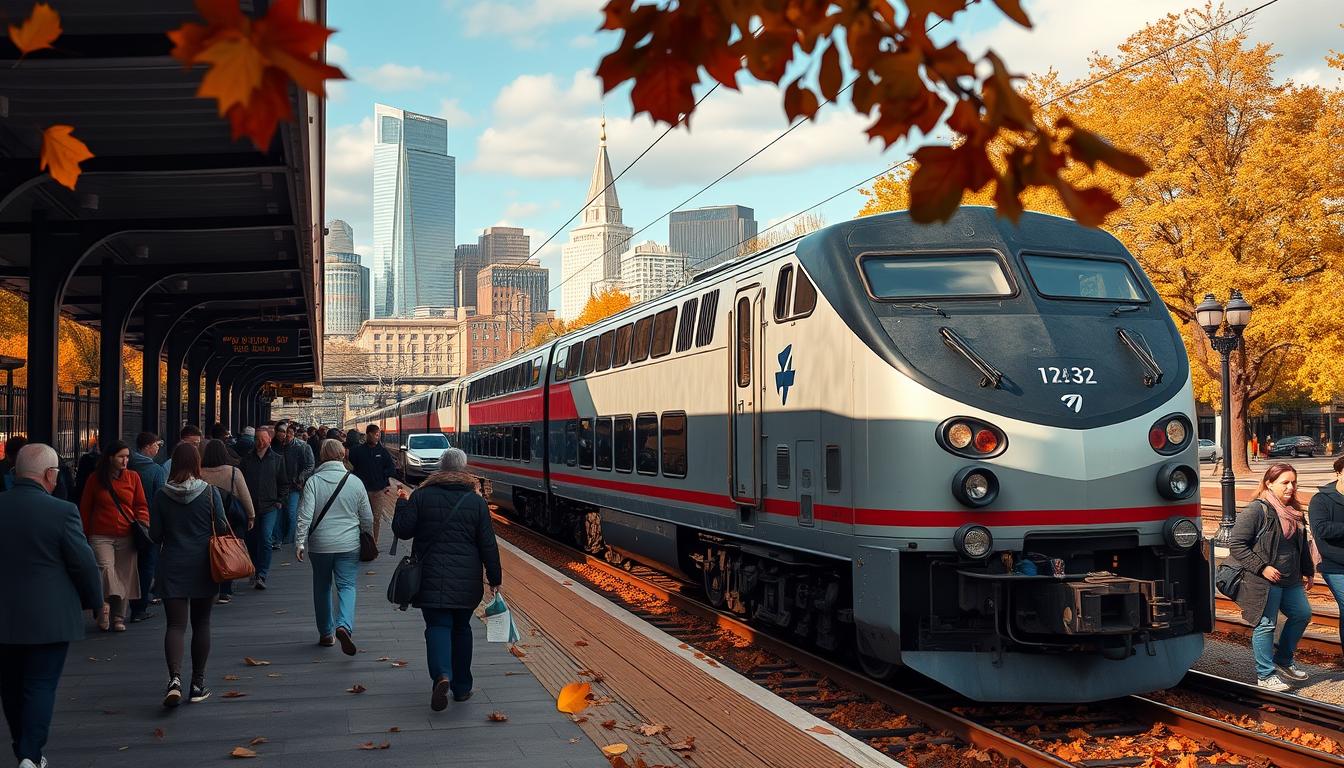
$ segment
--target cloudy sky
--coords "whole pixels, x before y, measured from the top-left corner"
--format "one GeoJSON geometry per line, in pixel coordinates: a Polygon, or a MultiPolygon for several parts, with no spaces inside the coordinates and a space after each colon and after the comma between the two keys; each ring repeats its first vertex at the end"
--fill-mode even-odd
{"type": "MultiPolygon", "coordinates": [[[[627,86],[604,96],[593,72],[602,56],[616,47],[620,36],[598,31],[603,0],[398,0],[394,3],[329,0],[330,58],[352,78],[332,88],[328,106],[327,217],[350,221],[367,266],[372,248],[372,115],[375,102],[444,117],[449,121],[449,153],[457,158],[456,242],[473,242],[483,228],[502,224],[527,228],[535,250],[550,234],[560,232],[539,254],[553,271],[552,286],[559,285],[559,246],[567,241],[565,222],[583,205],[596,152],[599,118],[606,111],[609,152],[616,171],[623,169],[664,130],[644,117],[632,120],[627,86]]],[[[788,128],[777,89],[743,79],[741,93],[720,88],[695,112],[691,130],[676,129],[616,183],[626,223],[639,231],[636,240],[668,241],[668,209],[734,203],[754,208],[763,229],[905,158],[910,147],[898,146],[886,151],[865,139],[866,120],[843,106],[824,107],[816,124],[800,128],[705,193],[686,203],[688,198],[788,128]]],[[[1066,79],[1083,76],[1091,52],[1110,53],[1125,37],[1161,15],[1191,6],[1184,0],[1025,0],[1036,28],[1025,31],[1003,17],[989,2],[981,2],[936,31],[941,39],[956,34],[974,56],[992,46],[1016,72],[1036,72],[1052,67],[1066,79]]],[[[1339,73],[1324,66],[1328,49],[1343,47],[1344,2],[1337,0],[1280,0],[1252,17],[1251,38],[1273,44],[1280,56],[1278,76],[1302,82],[1337,81],[1339,73]]],[[[829,223],[852,218],[863,201],[855,191],[817,209],[829,223]]],[[[1234,13],[1264,2],[1226,5],[1234,13]]]]}

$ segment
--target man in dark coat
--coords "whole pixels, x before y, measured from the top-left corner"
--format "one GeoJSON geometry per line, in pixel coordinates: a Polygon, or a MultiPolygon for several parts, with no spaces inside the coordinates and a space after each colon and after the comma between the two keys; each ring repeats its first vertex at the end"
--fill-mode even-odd
{"type": "Polygon", "coordinates": [[[491,586],[492,594],[497,594],[502,578],[498,549],[486,501],[475,492],[478,483],[466,471],[466,455],[460,449],[448,448],[441,457],[439,471],[429,476],[408,498],[402,490],[392,523],[393,532],[399,539],[414,539],[413,555],[421,565],[421,586],[413,605],[423,611],[429,671],[433,682],[431,707],[435,712],[445,709],[450,689],[455,701],[464,701],[472,695],[472,613],[483,597],[482,574],[491,586]]]}
{"type": "Polygon", "coordinates": [[[15,485],[5,496],[0,511],[0,579],[11,588],[0,591],[0,695],[13,744],[13,752],[21,768],[34,768],[44,764],[42,752],[47,741],[57,688],[70,642],[84,637],[84,610],[100,609],[103,601],[100,571],[84,535],[77,506],[50,496],[57,483],[58,457],[52,447],[35,442],[24,447],[17,456],[15,485]]]}
{"type": "Polygon", "coordinates": [[[303,485],[314,470],[316,458],[306,441],[298,437],[299,426],[291,423],[278,425],[272,450],[283,458],[290,485],[282,492],[283,512],[279,517],[273,541],[273,549],[278,549],[280,545],[289,545],[295,542],[299,500],[303,485]]]}
{"type": "MultiPolygon", "coordinates": [[[[1322,558],[1318,569],[1340,608],[1344,612],[1344,455],[1333,462],[1335,480],[1320,487],[1309,503],[1308,514],[1310,529],[1322,558]]],[[[1339,630],[1341,649],[1344,649],[1344,625],[1340,625],[1339,630]]]]}
{"type": "Polygon", "coordinates": [[[362,482],[368,495],[374,518],[373,525],[374,546],[378,544],[383,520],[392,516],[397,499],[397,493],[390,480],[397,474],[397,468],[390,451],[380,442],[381,433],[377,424],[369,424],[366,429],[366,441],[348,449],[348,457],[354,473],[362,482]]]}
{"type": "MultiPolygon", "coordinates": [[[[155,496],[167,481],[167,471],[155,460],[161,450],[162,442],[154,432],[140,432],[136,439],[136,447],[129,460],[128,467],[139,475],[147,503],[152,503],[155,496]]],[[[157,567],[158,547],[146,547],[138,552],[138,569],[142,596],[130,601],[130,622],[141,622],[154,617],[154,612],[148,610],[151,600],[151,587],[157,567]]]]}
{"type": "Polygon", "coordinates": [[[257,428],[255,448],[241,455],[239,467],[251,495],[256,516],[256,524],[245,534],[255,570],[251,583],[256,589],[264,591],[272,556],[271,542],[289,483],[285,463],[280,455],[271,450],[271,427],[257,428]]]}

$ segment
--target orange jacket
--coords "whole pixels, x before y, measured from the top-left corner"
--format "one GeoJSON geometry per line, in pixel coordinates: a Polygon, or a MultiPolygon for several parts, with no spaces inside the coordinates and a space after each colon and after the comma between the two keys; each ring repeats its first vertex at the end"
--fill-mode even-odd
{"type": "Polygon", "coordinates": [[[146,525],[150,522],[148,506],[139,474],[127,468],[113,483],[113,489],[121,503],[121,507],[125,512],[124,517],[118,510],[111,497],[96,474],[90,477],[86,483],[80,505],[80,511],[86,536],[101,535],[121,538],[131,534],[128,516],[133,516],[146,525]]]}

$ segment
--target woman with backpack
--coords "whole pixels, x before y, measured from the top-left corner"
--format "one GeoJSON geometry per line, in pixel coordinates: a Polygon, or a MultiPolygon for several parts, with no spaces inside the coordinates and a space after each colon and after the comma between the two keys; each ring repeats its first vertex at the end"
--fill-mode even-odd
{"type": "Polygon", "coordinates": [[[138,574],[138,549],[140,545],[134,527],[149,525],[150,513],[139,475],[128,468],[131,451],[128,445],[120,440],[107,443],[99,458],[96,468],[84,486],[79,507],[85,532],[102,574],[105,603],[96,623],[102,631],[125,632],[128,602],[140,597],[141,587],[138,574]]]}
{"type": "Polygon", "coordinates": [[[1308,674],[1294,663],[1295,650],[1311,618],[1311,609],[1306,592],[1315,571],[1308,543],[1306,515],[1296,497],[1297,472],[1290,464],[1276,463],[1269,467],[1258,486],[1256,496],[1238,515],[1228,543],[1231,556],[1242,570],[1241,582],[1235,598],[1244,619],[1253,626],[1252,647],[1259,687],[1280,692],[1289,689],[1285,679],[1297,682],[1308,680],[1308,674]],[[1274,638],[1280,612],[1286,617],[1276,650],[1274,638]]]}
{"type": "Polygon", "coordinates": [[[172,473],[151,506],[151,535],[161,546],[156,581],[162,594],[167,620],[164,644],[169,680],[163,701],[165,707],[177,707],[183,695],[181,680],[187,625],[192,625],[191,651],[192,673],[189,697],[193,703],[205,700],[211,694],[205,683],[205,670],[210,648],[210,613],[219,589],[213,578],[209,548],[213,531],[223,533],[227,524],[222,497],[212,485],[201,479],[201,457],[196,445],[181,441],[172,452],[172,473]]]}
{"type": "Polygon", "coordinates": [[[358,652],[353,639],[361,532],[372,535],[373,513],[363,483],[351,475],[344,462],[347,450],[338,440],[327,439],[321,443],[318,466],[301,491],[296,530],[296,555],[299,561],[310,558],[313,569],[313,599],[320,646],[331,647],[339,640],[343,653],[352,656],[358,652]],[[335,612],[333,616],[333,580],[335,587],[335,612]]]}
{"type": "MultiPolygon", "coordinates": [[[[248,487],[241,471],[224,442],[213,438],[203,446],[200,478],[220,491],[229,526],[240,538],[246,530],[251,530],[255,523],[255,512],[248,487]]],[[[233,581],[219,583],[217,603],[226,604],[231,602],[233,591],[233,581]]]]}

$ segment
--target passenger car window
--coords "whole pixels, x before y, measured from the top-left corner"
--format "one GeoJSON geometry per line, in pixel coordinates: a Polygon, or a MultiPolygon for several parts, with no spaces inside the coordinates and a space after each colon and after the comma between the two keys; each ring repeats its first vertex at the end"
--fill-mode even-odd
{"type": "Polygon", "coordinates": [[[817,298],[817,292],[815,286],[804,272],[799,268],[796,278],[793,304],[791,317],[795,319],[809,314],[815,309],[817,298]]]}
{"type": "Polygon", "coordinates": [[[634,454],[634,430],[633,419],[629,416],[621,416],[614,419],[614,468],[619,472],[631,472],[633,468],[634,454]]]}
{"type": "Polygon", "coordinates": [[[593,465],[594,453],[594,438],[593,418],[580,418],[579,423],[579,454],[578,458],[580,468],[591,469],[593,465]]]}
{"type": "Polygon", "coordinates": [[[696,325],[697,316],[698,298],[691,298],[683,303],[681,311],[681,319],[678,331],[676,345],[676,351],[683,352],[691,348],[696,325]]]}
{"type": "Polygon", "coordinates": [[[616,330],[614,355],[612,363],[612,368],[617,368],[625,365],[629,359],[631,337],[633,328],[632,324],[625,324],[616,330]]]}
{"type": "Polygon", "coordinates": [[[782,266],[778,274],[774,307],[774,320],[779,321],[785,320],[789,316],[792,291],[793,265],[782,266]]]}
{"type": "Polygon", "coordinates": [[[715,322],[718,297],[719,292],[717,290],[705,294],[702,299],[696,337],[696,347],[706,346],[712,342],[715,322]]]}
{"type": "Polygon", "coordinates": [[[596,371],[604,371],[610,368],[614,348],[615,330],[610,330],[603,333],[599,338],[596,367],[596,371]]]}
{"type": "Polygon", "coordinates": [[[594,371],[598,348],[598,337],[593,337],[586,340],[583,345],[583,350],[581,374],[586,376],[594,371]]]}
{"type": "Polygon", "coordinates": [[[652,475],[657,475],[659,464],[658,423],[657,415],[651,414],[642,414],[637,417],[635,425],[635,439],[636,467],[639,474],[652,475]]]}
{"type": "Polygon", "coordinates": [[[595,444],[596,450],[595,465],[597,469],[610,471],[612,467],[613,431],[613,419],[609,417],[602,417],[597,419],[596,423],[595,444]]]}
{"type": "Polygon", "coordinates": [[[653,341],[649,357],[656,359],[669,354],[672,348],[673,340],[673,333],[675,329],[677,308],[673,307],[657,313],[654,318],[653,341]]]}
{"type": "Polygon", "coordinates": [[[647,359],[649,355],[653,324],[653,316],[640,318],[634,326],[631,350],[629,359],[631,363],[639,362],[647,359]]]}
{"type": "Polygon", "coordinates": [[[661,427],[662,437],[662,457],[663,477],[684,478],[687,474],[687,441],[686,416],[684,412],[669,412],[662,415],[661,427]]]}

